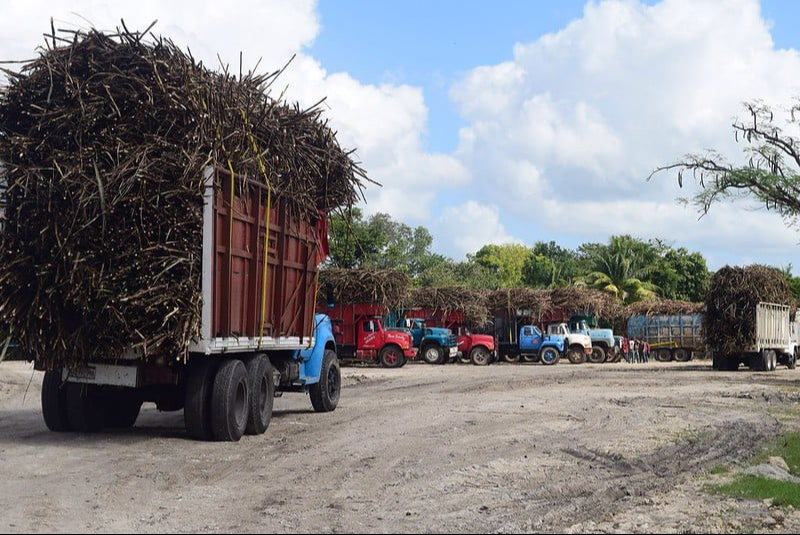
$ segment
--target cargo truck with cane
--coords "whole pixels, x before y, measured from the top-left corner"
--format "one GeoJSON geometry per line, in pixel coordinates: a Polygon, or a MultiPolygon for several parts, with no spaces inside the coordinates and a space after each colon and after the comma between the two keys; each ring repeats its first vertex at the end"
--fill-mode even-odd
{"type": "Polygon", "coordinates": [[[270,424],[274,397],[285,392],[308,392],[313,410],[326,413],[337,408],[342,385],[330,319],[315,312],[319,265],[326,258],[328,218],[333,211],[350,208],[361,196],[366,173],[351,159],[352,150],[343,150],[322,115],[320,103],[305,109],[269,95],[277,73],[210,71],[167,39],[122,28],[108,34],[96,30],[53,32],[37,56],[7,76],[0,93],[0,338],[44,373],[41,401],[45,424],[54,432],[94,432],[106,427],[134,426],[143,402],[153,402],[160,411],[183,411],[186,433],[194,439],[229,441],[263,433],[270,424]]]}
{"type": "MultiPolygon", "coordinates": [[[[317,265],[325,255],[320,234],[326,231],[323,219],[312,225],[296,219],[282,201],[269,206],[266,185],[215,167],[206,169],[203,222],[202,307],[201,336],[191,342],[186,361],[144,360],[134,352],[115,360],[94,359],[80,366],[46,370],[41,395],[44,420],[51,431],[95,432],[105,427],[133,427],[143,402],[153,402],[162,411],[184,410],[184,420],[188,436],[201,440],[239,441],[243,434],[262,434],[270,424],[274,397],[286,392],[308,392],[314,411],[327,412],[337,408],[341,386],[339,366],[330,318],[314,313],[317,265]]],[[[38,369],[45,369],[39,359],[34,362],[38,369]]]]}
{"type": "Polygon", "coordinates": [[[755,329],[747,343],[739,347],[734,351],[721,352],[717,351],[712,351],[712,368],[724,371],[736,371],[742,363],[754,371],[775,371],[778,363],[790,369],[795,369],[798,356],[798,344],[797,339],[798,323],[790,320],[790,306],[764,302],[756,304],[754,322],[755,329]]]}

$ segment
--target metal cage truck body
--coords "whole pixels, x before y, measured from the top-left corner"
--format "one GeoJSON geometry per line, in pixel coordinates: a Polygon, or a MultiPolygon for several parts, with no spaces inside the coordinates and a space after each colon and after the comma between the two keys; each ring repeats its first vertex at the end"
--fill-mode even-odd
{"type": "Polygon", "coordinates": [[[155,402],[160,411],[184,410],[185,427],[190,437],[202,440],[238,441],[243,434],[260,434],[266,431],[271,419],[274,396],[287,392],[309,392],[313,408],[320,413],[335,410],[339,399],[341,382],[335,342],[329,318],[315,314],[317,265],[325,256],[326,219],[308,223],[294,216],[282,199],[272,204],[265,184],[209,166],[204,173],[205,186],[202,237],[202,316],[199,336],[191,342],[186,359],[167,356],[145,359],[131,351],[122,358],[113,361],[98,359],[76,368],[47,370],[43,381],[42,406],[45,422],[52,431],[96,431],[104,427],[128,427],[134,425],[143,402],[155,402]]]}
{"type": "Polygon", "coordinates": [[[704,352],[704,343],[702,333],[702,314],[680,314],[634,315],[629,318],[627,324],[627,336],[629,340],[636,339],[643,341],[649,344],[655,359],[661,362],[675,361],[684,362],[691,360],[696,354],[704,352]]]}
{"type": "Polygon", "coordinates": [[[726,371],[734,371],[738,369],[740,364],[746,364],[751,370],[762,371],[775,371],[778,362],[791,369],[795,368],[798,354],[797,339],[798,324],[790,320],[790,306],[763,302],[759,302],[756,306],[755,331],[749,343],[733,353],[723,354],[714,351],[712,364],[713,368],[726,371]]]}

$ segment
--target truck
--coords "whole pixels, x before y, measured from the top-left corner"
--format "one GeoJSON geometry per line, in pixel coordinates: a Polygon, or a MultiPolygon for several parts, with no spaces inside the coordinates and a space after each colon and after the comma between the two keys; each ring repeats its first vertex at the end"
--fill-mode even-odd
{"type": "Polygon", "coordinates": [[[408,359],[416,359],[417,353],[410,333],[386,328],[383,323],[388,311],[382,305],[371,303],[357,303],[355,304],[334,304],[328,307],[327,313],[331,318],[339,358],[345,362],[378,363],[383,367],[396,368],[404,366],[408,359]]]}
{"type": "Polygon", "coordinates": [[[457,343],[457,356],[463,362],[481,366],[487,365],[496,360],[495,341],[492,335],[476,333],[471,332],[467,325],[467,320],[463,312],[454,310],[447,311],[439,309],[435,310],[418,308],[405,311],[405,319],[423,320],[426,326],[449,329],[455,335],[457,343]]]}
{"type": "Polygon", "coordinates": [[[571,351],[564,337],[558,335],[544,334],[536,325],[523,325],[510,339],[498,341],[498,353],[506,362],[535,362],[539,361],[546,365],[553,365],[558,363],[563,354],[571,355],[571,351]]]}
{"type": "Polygon", "coordinates": [[[798,322],[790,320],[790,306],[766,302],[759,302],[755,308],[755,330],[749,342],[734,352],[724,353],[714,351],[712,355],[712,367],[717,370],[728,371],[736,371],[742,363],[754,371],[775,371],[778,363],[784,365],[791,370],[795,368],[798,355],[798,322]]]}
{"type": "Polygon", "coordinates": [[[202,252],[200,281],[202,300],[199,334],[192,338],[185,358],[168,355],[146,358],[132,350],[115,359],[93,358],[78,366],[47,367],[40,355],[33,355],[35,369],[45,371],[40,399],[45,422],[52,432],[94,432],[106,427],[133,427],[144,402],[154,402],[160,411],[184,411],[184,424],[189,437],[200,440],[237,441],[244,435],[264,434],[271,421],[274,396],[287,392],[308,392],[314,411],[331,412],[338,406],[341,384],[337,347],[329,317],[315,314],[317,266],[325,256],[326,219],[310,223],[295,216],[284,198],[272,203],[265,184],[211,165],[203,173],[202,252]]]}
{"type": "Polygon", "coordinates": [[[673,314],[633,315],[628,318],[627,327],[627,336],[629,340],[637,339],[650,345],[651,353],[656,360],[662,362],[676,361],[685,362],[705,352],[705,346],[702,334],[702,314],[695,313],[691,314],[673,314]]]}
{"type": "Polygon", "coordinates": [[[394,329],[411,334],[413,347],[417,349],[422,360],[429,364],[444,364],[457,357],[458,351],[458,342],[456,337],[449,328],[435,327],[428,324],[423,318],[406,316],[405,312],[391,311],[386,318],[389,329],[394,329]]]}
{"type": "Polygon", "coordinates": [[[613,330],[606,328],[592,328],[589,324],[589,320],[593,320],[593,317],[578,315],[573,315],[569,320],[568,325],[571,332],[579,334],[585,334],[590,337],[592,345],[592,353],[589,359],[592,363],[613,362],[618,361],[622,356],[616,345],[613,330]]]}
{"type": "Polygon", "coordinates": [[[572,332],[569,326],[566,322],[560,322],[547,325],[547,334],[553,336],[560,336],[564,339],[568,357],[571,363],[576,364],[584,363],[588,359],[596,364],[602,362],[606,359],[596,361],[591,360],[594,354],[591,338],[587,334],[572,332]]]}

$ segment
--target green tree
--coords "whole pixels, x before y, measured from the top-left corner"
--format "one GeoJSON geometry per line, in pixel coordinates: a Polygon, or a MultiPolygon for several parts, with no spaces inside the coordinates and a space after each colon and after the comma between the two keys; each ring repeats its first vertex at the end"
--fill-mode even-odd
{"type": "Polygon", "coordinates": [[[503,287],[515,287],[522,285],[522,272],[526,259],[531,255],[531,249],[525,246],[518,244],[511,244],[499,245],[492,244],[486,245],[476,252],[474,259],[478,264],[486,268],[491,272],[497,275],[503,287]]]}
{"type": "Polygon", "coordinates": [[[683,247],[676,249],[670,247],[664,250],[660,261],[651,274],[648,280],[658,287],[658,294],[663,298],[697,302],[704,301],[711,275],[708,269],[705,258],[698,252],[690,253],[683,247]]]}
{"type": "Polygon", "coordinates": [[[523,283],[528,286],[539,288],[550,288],[570,285],[578,274],[578,264],[576,252],[560,247],[553,240],[547,243],[539,241],[535,243],[529,256],[523,266],[523,283]]]}
{"type": "Polygon", "coordinates": [[[333,215],[329,228],[330,256],[330,264],[337,267],[354,268],[396,269],[406,272],[412,277],[417,275],[432,261],[434,256],[430,251],[433,239],[429,231],[424,227],[420,226],[413,229],[407,225],[393,220],[388,214],[378,212],[364,221],[362,211],[354,207],[349,213],[333,215]]]}
{"type": "Polygon", "coordinates": [[[659,256],[654,246],[631,237],[631,236],[611,236],[608,244],[583,244],[579,250],[582,262],[586,266],[587,274],[578,279],[578,283],[610,294],[626,305],[655,296],[656,286],[645,280],[659,256]]]}
{"type": "Polygon", "coordinates": [[[458,262],[440,257],[443,261],[437,262],[432,262],[417,276],[416,283],[420,286],[436,287],[441,286],[462,286],[475,289],[496,289],[500,287],[500,280],[497,274],[469,258],[465,261],[458,262]]]}
{"type": "MultiPolygon", "coordinates": [[[[746,118],[732,124],[736,140],[745,143],[744,151],[748,161],[747,165],[733,165],[715,150],[702,155],[689,154],[681,161],[655,169],[649,178],[660,172],[677,170],[678,185],[683,186],[684,173],[688,171],[701,186],[701,190],[686,202],[692,202],[702,214],[706,214],[715,202],[733,197],[752,197],[764,205],[766,209],[779,213],[789,226],[796,225],[800,219],[800,176],[797,171],[800,166],[800,140],[784,133],[781,127],[777,126],[773,109],[759,102],[745,103],[746,118]]],[[[796,101],[789,111],[787,122],[794,130],[800,123],[800,101],[796,101]]]]}

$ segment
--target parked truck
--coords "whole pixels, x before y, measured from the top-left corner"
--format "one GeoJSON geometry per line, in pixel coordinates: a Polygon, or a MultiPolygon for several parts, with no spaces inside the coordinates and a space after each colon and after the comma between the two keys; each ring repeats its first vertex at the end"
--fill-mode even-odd
{"type": "Polygon", "coordinates": [[[404,366],[406,361],[418,356],[410,333],[386,328],[383,323],[387,313],[386,308],[378,304],[368,303],[357,304],[335,304],[328,308],[328,314],[331,318],[339,358],[346,362],[378,363],[386,368],[396,368],[404,366]]]}
{"type": "Polygon", "coordinates": [[[637,339],[650,345],[651,353],[655,359],[661,362],[676,361],[685,362],[700,354],[705,352],[702,334],[702,315],[698,313],[692,314],[676,314],[634,315],[629,318],[627,324],[627,336],[629,340],[637,339]]]}
{"type": "Polygon", "coordinates": [[[508,339],[500,340],[498,344],[498,352],[502,359],[508,362],[535,362],[539,361],[545,365],[553,365],[558,363],[562,355],[569,354],[570,350],[564,336],[545,334],[535,325],[524,325],[508,339]]]}
{"type": "Polygon", "coordinates": [[[408,317],[402,312],[392,311],[385,317],[389,328],[411,334],[413,347],[417,350],[421,359],[429,364],[443,364],[457,357],[458,349],[458,342],[456,337],[449,328],[430,326],[423,318],[408,317]]]}
{"type": "Polygon", "coordinates": [[[614,333],[612,329],[604,328],[590,327],[589,321],[593,317],[578,315],[573,315],[569,320],[568,324],[569,328],[572,333],[585,334],[590,337],[592,345],[592,353],[589,358],[592,363],[612,362],[617,362],[622,356],[615,343],[614,333]]]}
{"type": "Polygon", "coordinates": [[[312,224],[296,217],[283,200],[270,203],[266,185],[210,166],[203,175],[205,186],[202,229],[201,322],[198,336],[192,340],[185,360],[168,355],[146,359],[131,351],[122,359],[91,359],[84,365],[50,369],[34,354],[35,368],[45,371],[41,396],[44,423],[53,431],[93,432],[105,427],[129,427],[134,425],[143,402],[154,402],[161,411],[184,410],[185,427],[190,437],[201,440],[238,441],[243,434],[260,434],[266,431],[271,419],[274,396],[284,392],[308,392],[315,411],[328,413],[337,407],[341,385],[337,348],[328,317],[314,314],[317,266],[326,253],[324,246],[325,220],[312,224]]]}
{"type": "Polygon", "coordinates": [[[712,365],[714,369],[726,371],[736,371],[742,363],[755,371],[774,371],[778,363],[787,366],[790,370],[795,368],[798,355],[798,323],[790,320],[790,306],[764,302],[759,302],[755,309],[755,329],[749,343],[741,347],[738,351],[729,353],[713,352],[712,365]]]}
{"type": "Polygon", "coordinates": [[[464,313],[459,311],[450,311],[423,309],[406,310],[405,317],[409,319],[423,320],[427,326],[449,329],[455,335],[457,342],[457,355],[463,362],[481,366],[488,365],[496,359],[495,342],[493,335],[472,333],[467,326],[467,322],[464,313]]]}
{"type": "MultiPolygon", "coordinates": [[[[586,363],[587,359],[591,360],[594,354],[591,338],[587,334],[572,332],[569,326],[566,322],[560,322],[547,325],[547,334],[553,336],[559,336],[564,338],[568,357],[571,363],[576,364],[586,363]]],[[[603,362],[605,358],[603,360],[591,361],[597,363],[603,362]]]]}

